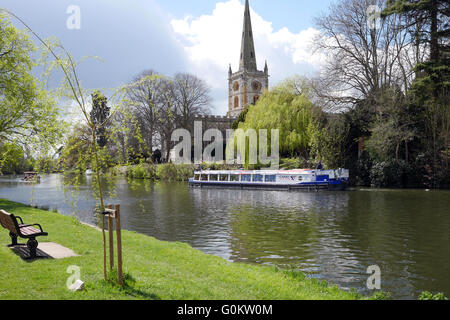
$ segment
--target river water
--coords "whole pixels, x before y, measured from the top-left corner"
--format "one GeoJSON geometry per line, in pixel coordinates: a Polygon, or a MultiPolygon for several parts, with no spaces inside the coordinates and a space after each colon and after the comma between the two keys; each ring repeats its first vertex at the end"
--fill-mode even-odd
{"type": "MultiPolygon", "coordinates": [[[[118,177],[107,189],[113,196],[108,202],[121,204],[122,227],[164,240],[185,242],[206,253],[216,255],[235,262],[266,264],[300,269],[312,277],[324,279],[345,289],[355,288],[361,294],[372,294],[367,288],[367,267],[377,265],[381,269],[381,289],[390,292],[395,299],[415,299],[422,291],[443,292],[450,297],[450,191],[400,190],[359,189],[342,192],[300,192],[191,188],[185,183],[154,183],[137,180],[130,181],[118,177]]],[[[43,176],[40,184],[34,185],[22,183],[17,177],[0,177],[0,197],[57,211],[66,215],[75,215],[82,221],[96,225],[97,219],[93,213],[96,202],[91,195],[91,178],[82,179],[78,187],[63,185],[63,177],[59,175],[43,176]]]]}

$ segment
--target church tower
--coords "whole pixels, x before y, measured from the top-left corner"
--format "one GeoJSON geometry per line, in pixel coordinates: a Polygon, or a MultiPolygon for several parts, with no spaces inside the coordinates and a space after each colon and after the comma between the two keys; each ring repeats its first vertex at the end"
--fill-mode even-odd
{"type": "Polygon", "coordinates": [[[262,94],[269,86],[267,60],[265,66],[264,71],[258,71],[257,67],[252,28],[251,21],[249,1],[246,0],[245,7],[243,28],[241,48],[239,70],[233,74],[230,64],[228,75],[229,89],[229,99],[228,112],[227,116],[231,118],[237,118],[246,107],[251,104],[255,104],[262,94]]]}

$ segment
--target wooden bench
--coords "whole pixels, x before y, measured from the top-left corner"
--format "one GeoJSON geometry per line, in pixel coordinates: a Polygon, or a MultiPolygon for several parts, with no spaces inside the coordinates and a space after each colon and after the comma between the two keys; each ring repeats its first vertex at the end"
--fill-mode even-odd
{"type": "Polygon", "coordinates": [[[4,210],[0,210],[0,224],[6,229],[10,231],[10,236],[12,240],[12,244],[10,246],[17,246],[17,238],[20,237],[28,240],[27,244],[30,254],[30,258],[36,258],[36,251],[38,244],[36,237],[41,236],[48,236],[48,233],[43,231],[41,225],[37,224],[24,224],[24,223],[21,217],[8,213],[4,210]],[[39,227],[39,230],[33,227],[35,226],[39,227]],[[18,220],[21,220],[19,225],[18,220]]]}

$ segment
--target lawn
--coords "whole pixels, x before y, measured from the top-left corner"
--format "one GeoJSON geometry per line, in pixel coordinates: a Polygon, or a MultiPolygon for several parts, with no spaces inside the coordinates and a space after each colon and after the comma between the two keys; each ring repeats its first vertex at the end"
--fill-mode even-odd
{"type": "MultiPolygon", "coordinates": [[[[32,262],[24,261],[7,246],[10,242],[9,232],[0,227],[0,267],[2,274],[0,281],[0,299],[152,299],[175,300],[248,300],[357,299],[363,298],[355,293],[343,291],[322,281],[307,278],[300,272],[292,272],[280,270],[274,267],[232,263],[228,262],[221,258],[205,254],[185,244],[159,241],[151,237],[128,231],[123,231],[124,271],[126,275],[126,282],[123,288],[103,280],[103,245],[101,232],[91,227],[79,223],[76,219],[51,212],[33,208],[6,200],[0,199],[0,208],[23,218],[26,223],[40,223],[50,236],[40,238],[41,242],[55,242],[73,250],[80,256],[57,260],[49,259],[39,259],[32,262]],[[86,291],[73,293],[67,289],[66,282],[69,276],[66,269],[72,265],[81,267],[81,280],[85,281],[86,291]]],[[[20,239],[22,244],[27,240],[20,239]]]]}

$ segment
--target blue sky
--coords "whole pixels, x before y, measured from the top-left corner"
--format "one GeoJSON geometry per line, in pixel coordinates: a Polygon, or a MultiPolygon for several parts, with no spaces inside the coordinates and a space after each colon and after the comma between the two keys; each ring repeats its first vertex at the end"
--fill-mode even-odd
{"type": "MultiPolygon", "coordinates": [[[[211,87],[214,114],[225,115],[227,106],[227,71],[230,63],[235,71],[238,63],[243,14],[243,0],[189,0],[10,0],[2,0],[0,6],[16,13],[43,37],[56,36],[78,60],[85,56],[99,56],[104,62],[92,61],[83,62],[78,70],[84,86],[88,88],[111,88],[120,86],[131,81],[135,75],[146,69],[152,69],[169,76],[179,72],[191,72],[204,79],[211,87]],[[81,11],[81,28],[77,30],[70,30],[65,26],[69,15],[66,11],[70,5],[78,5],[81,11]]],[[[295,74],[309,75],[319,70],[323,58],[312,52],[311,47],[314,35],[319,31],[314,29],[314,17],[327,10],[331,0],[305,1],[301,0],[287,1],[250,0],[258,65],[260,69],[268,61],[271,85],[295,74]]]]}
{"type": "MultiPolygon", "coordinates": [[[[279,0],[275,1],[271,0],[250,0],[250,4],[252,8],[266,19],[273,23],[274,28],[279,29],[283,27],[287,27],[294,33],[312,26],[314,17],[322,12],[325,12],[332,1],[328,0],[279,0]]],[[[215,6],[218,1],[210,0],[193,0],[187,1],[167,0],[165,1],[157,1],[160,7],[166,12],[178,18],[187,15],[191,15],[198,16],[203,14],[212,12],[215,6]]]]}

